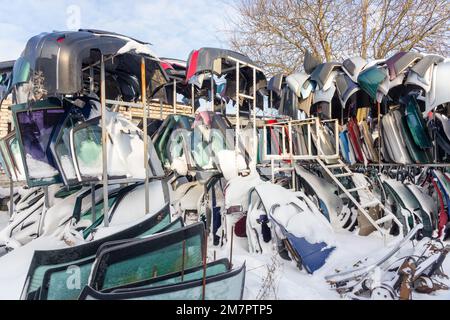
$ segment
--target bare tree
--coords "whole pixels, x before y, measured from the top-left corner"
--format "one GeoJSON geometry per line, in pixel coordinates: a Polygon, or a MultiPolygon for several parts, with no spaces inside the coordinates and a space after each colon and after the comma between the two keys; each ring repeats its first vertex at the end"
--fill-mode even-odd
{"type": "Polygon", "coordinates": [[[326,61],[337,60],[350,56],[359,55],[366,58],[381,58],[401,50],[415,50],[421,52],[432,52],[447,55],[450,51],[450,2],[446,0],[240,0],[234,5],[239,17],[230,18],[229,41],[234,49],[247,54],[271,73],[280,72],[290,72],[301,69],[304,54],[306,50],[326,61]]]}

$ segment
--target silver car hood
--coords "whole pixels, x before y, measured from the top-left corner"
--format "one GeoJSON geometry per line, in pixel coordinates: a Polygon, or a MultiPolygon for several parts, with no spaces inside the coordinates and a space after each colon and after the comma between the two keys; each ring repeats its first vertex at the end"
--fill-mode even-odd
{"type": "Polygon", "coordinates": [[[396,110],[392,110],[382,117],[382,123],[384,134],[383,141],[389,154],[389,157],[397,163],[404,164],[412,163],[408,152],[406,148],[406,144],[402,135],[399,128],[401,117],[400,111],[396,110]]]}

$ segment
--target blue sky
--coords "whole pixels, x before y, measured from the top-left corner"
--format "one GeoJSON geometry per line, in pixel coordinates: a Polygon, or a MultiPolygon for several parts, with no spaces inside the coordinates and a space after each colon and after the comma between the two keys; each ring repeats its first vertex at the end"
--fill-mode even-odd
{"type": "Polygon", "coordinates": [[[0,61],[17,59],[29,38],[41,32],[49,32],[53,30],[68,30],[78,27],[99,29],[121,33],[153,44],[152,48],[158,55],[175,58],[186,59],[192,49],[209,46],[226,48],[226,36],[223,31],[227,28],[226,22],[231,15],[233,10],[228,4],[232,0],[183,0],[120,0],[93,0],[72,0],[10,1],[0,0],[2,14],[0,22],[0,61]]]}

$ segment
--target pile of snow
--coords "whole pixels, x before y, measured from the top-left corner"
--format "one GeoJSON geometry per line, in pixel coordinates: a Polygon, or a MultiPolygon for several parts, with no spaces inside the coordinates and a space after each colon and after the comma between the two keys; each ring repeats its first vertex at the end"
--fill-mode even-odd
{"type": "Polygon", "coordinates": [[[26,161],[29,174],[31,178],[40,179],[44,179],[53,177],[57,175],[58,175],[58,171],[53,167],[44,161],[41,161],[32,157],[30,154],[26,154],[26,161]]]}
{"type": "MultiPolygon", "coordinates": [[[[5,198],[9,198],[10,196],[10,190],[8,186],[8,188],[2,187],[0,185],[0,199],[5,198]]],[[[13,190],[13,194],[22,192],[23,188],[18,187],[14,187],[13,190]]]]}
{"type": "Polygon", "coordinates": [[[174,158],[171,164],[171,169],[174,170],[178,174],[182,176],[183,176],[187,175],[188,171],[188,168],[187,163],[185,157],[177,157],[175,158],[174,158]]]}
{"type": "Polygon", "coordinates": [[[229,181],[238,176],[238,172],[247,168],[245,160],[240,153],[236,158],[235,151],[231,150],[222,150],[217,153],[220,168],[223,175],[226,180],[229,181]]]}
{"type": "Polygon", "coordinates": [[[74,166],[73,165],[72,159],[67,155],[64,155],[60,157],[60,159],[61,165],[64,171],[64,173],[67,179],[75,179],[77,178],[74,166]]]}
{"type": "MultiPolygon", "coordinates": [[[[111,225],[118,225],[134,223],[138,219],[142,218],[145,214],[145,185],[140,185],[130,192],[119,203],[115,209],[115,213],[111,218],[111,225]]],[[[156,180],[149,183],[149,214],[153,215],[162,209],[165,204],[162,184],[163,182],[159,180],[156,180]]]]}
{"type": "Polygon", "coordinates": [[[16,249],[0,258],[0,267],[2,271],[0,274],[0,300],[6,300],[19,299],[21,294],[34,252],[38,250],[52,250],[67,247],[67,245],[63,242],[54,237],[40,237],[19,248],[16,249]]]}
{"type": "Polygon", "coordinates": [[[225,208],[227,209],[232,206],[237,206],[242,205],[244,211],[248,210],[249,201],[248,197],[251,189],[263,183],[258,174],[253,174],[246,176],[237,176],[229,180],[225,190],[225,208]]]}

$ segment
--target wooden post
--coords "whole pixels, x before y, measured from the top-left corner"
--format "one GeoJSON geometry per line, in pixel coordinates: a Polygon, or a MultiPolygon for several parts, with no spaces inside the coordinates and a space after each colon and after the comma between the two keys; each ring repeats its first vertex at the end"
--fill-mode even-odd
{"type": "Polygon", "coordinates": [[[173,113],[176,114],[177,112],[177,100],[176,83],[176,79],[174,79],[173,84],[173,113]]]}
{"type": "Polygon", "coordinates": [[[214,104],[214,79],[212,71],[211,73],[211,85],[210,83],[211,91],[211,111],[213,112],[215,111],[214,104]]]}
{"type": "Polygon", "coordinates": [[[149,176],[148,153],[148,145],[147,122],[147,114],[146,91],[146,72],[145,59],[143,56],[141,59],[141,96],[143,111],[143,125],[144,147],[144,158],[145,180],[144,184],[145,192],[145,214],[149,213],[149,176]]]}

